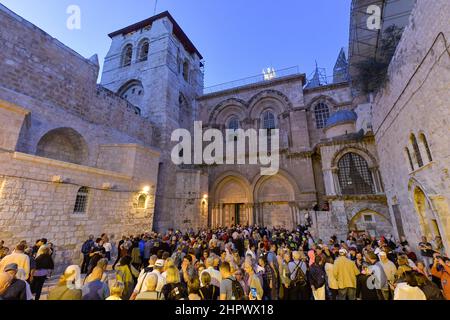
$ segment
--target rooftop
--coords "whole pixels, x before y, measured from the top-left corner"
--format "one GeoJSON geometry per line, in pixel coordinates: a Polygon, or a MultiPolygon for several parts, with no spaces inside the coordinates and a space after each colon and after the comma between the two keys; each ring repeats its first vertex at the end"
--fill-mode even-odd
{"type": "Polygon", "coordinates": [[[258,75],[253,76],[232,81],[204,88],[203,93],[205,95],[215,94],[220,92],[221,93],[229,91],[241,90],[243,89],[270,84],[272,85],[277,82],[299,77],[302,77],[303,85],[305,82],[305,74],[301,73],[298,66],[291,67],[277,70],[273,69],[267,70],[258,75]]]}

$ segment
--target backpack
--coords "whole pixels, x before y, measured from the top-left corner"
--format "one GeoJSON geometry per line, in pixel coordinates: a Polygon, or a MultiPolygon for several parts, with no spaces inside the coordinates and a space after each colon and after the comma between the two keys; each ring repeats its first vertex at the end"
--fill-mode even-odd
{"type": "Polygon", "coordinates": [[[305,273],[303,271],[300,267],[302,263],[305,263],[302,261],[301,260],[297,266],[296,264],[295,270],[294,268],[293,273],[295,273],[295,277],[291,284],[292,285],[296,286],[297,285],[303,286],[307,284],[306,277],[305,273]]]}
{"type": "Polygon", "coordinates": [[[232,282],[232,300],[244,300],[246,299],[244,291],[240,283],[236,279],[228,278],[226,278],[232,282]]]}
{"type": "Polygon", "coordinates": [[[82,246],[81,251],[84,254],[89,254],[92,247],[92,244],[90,240],[86,240],[82,246]]]}
{"type": "Polygon", "coordinates": [[[310,273],[311,279],[310,277],[311,285],[314,285],[315,289],[321,288],[324,284],[325,286],[326,278],[326,274],[323,268],[315,266],[316,267],[312,267],[310,273]]]}
{"type": "Polygon", "coordinates": [[[167,300],[184,300],[186,299],[184,294],[184,291],[181,285],[173,285],[172,288],[169,293],[168,296],[167,300]]]}

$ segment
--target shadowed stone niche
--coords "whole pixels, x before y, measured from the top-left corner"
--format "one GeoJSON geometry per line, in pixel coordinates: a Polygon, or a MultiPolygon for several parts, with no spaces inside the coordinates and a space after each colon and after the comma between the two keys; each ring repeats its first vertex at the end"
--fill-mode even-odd
{"type": "Polygon", "coordinates": [[[68,162],[81,165],[86,164],[88,157],[88,147],[83,137],[78,132],[71,128],[58,128],[48,132],[39,140],[37,147],[36,155],[57,160],[68,162]]]}

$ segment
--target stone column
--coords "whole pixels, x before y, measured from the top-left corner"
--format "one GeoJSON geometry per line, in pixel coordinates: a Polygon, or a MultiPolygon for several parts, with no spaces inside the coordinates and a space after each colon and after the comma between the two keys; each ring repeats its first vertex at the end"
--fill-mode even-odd
{"type": "Polygon", "coordinates": [[[289,205],[291,212],[292,228],[293,229],[295,228],[296,224],[296,217],[294,211],[294,209],[292,205],[293,204],[289,204],[289,205]]]}
{"type": "Polygon", "coordinates": [[[212,205],[211,207],[211,211],[208,215],[208,227],[212,228],[214,226],[213,223],[214,213],[214,209],[215,205],[212,205]]]}
{"type": "Polygon", "coordinates": [[[214,227],[217,227],[219,223],[220,209],[220,205],[215,205],[214,218],[214,227]]]}
{"type": "Polygon", "coordinates": [[[260,205],[259,216],[259,220],[261,225],[264,226],[264,203],[261,203],[260,205]]]}
{"type": "Polygon", "coordinates": [[[304,215],[303,217],[298,206],[297,204],[294,208],[296,212],[297,220],[299,224],[302,224],[304,220],[304,215]]]}
{"type": "Polygon", "coordinates": [[[255,210],[254,214],[255,218],[255,224],[259,225],[261,223],[260,218],[260,214],[259,214],[261,210],[261,205],[262,204],[259,203],[255,204],[255,210]]]}
{"type": "Polygon", "coordinates": [[[252,204],[248,204],[248,216],[249,218],[248,223],[249,225],[253,225],[254,223],[254,205],[252,204]]]}
{"type": "Polygon", "coordinates": [[[225,226],[226,214],[227,214],[226,205],[224,204],[222,204],[221,209],[221,214],[220,212],[221,217],[220,221],[221,226],[225,226]]]}

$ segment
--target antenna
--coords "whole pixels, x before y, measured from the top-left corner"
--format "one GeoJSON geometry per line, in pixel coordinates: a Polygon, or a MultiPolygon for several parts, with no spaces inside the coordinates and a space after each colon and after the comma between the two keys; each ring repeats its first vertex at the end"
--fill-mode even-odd
{"type": "Polygon", "coordinates": [[[158,1],[158,0],[155,0],[154,13],[155,16],[156,14],[157,7],[158,1]]]}

